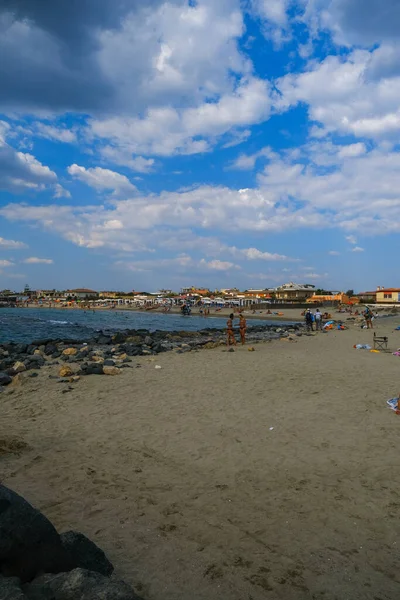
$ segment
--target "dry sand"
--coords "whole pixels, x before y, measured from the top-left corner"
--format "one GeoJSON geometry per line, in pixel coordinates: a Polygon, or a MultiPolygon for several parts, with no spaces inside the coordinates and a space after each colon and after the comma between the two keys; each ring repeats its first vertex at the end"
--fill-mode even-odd
{"type": "MultiPolygon", "coordinates": [[[[41,509],[60,530],[79,529],[93,539],[105,550],[118,572],[147,600],[248,600],[252,599],[379,600],[399,598],[399,439],[400,417],[386,407],[386,400],[400,390],[400,357],[354,350],[352,344],[371,342],[372,332],[356,329],[302,338],[295,342],[282,341],[256,345],[254,353],[241,348],[230,354],[219,349],[180,355],[171,353],[137,360],[141,368],[128,369],[119,377],[93,376],[81,379],[70,393],[62,394],[63,385],[47,378],[57,367],[44,367],[37,379],[29,379],[12,393],[2,393],[1,438],[14,442],[15,455],[0,449],[1,479],[41,509]],[[27,449],[15,447],[15,439],[29,444],[27,449]]],[[[400,332],[392,332],[400,319],[382,320],[377,326],[378,332],[388,332],[391,350],[400,346],[400,332]]]]}

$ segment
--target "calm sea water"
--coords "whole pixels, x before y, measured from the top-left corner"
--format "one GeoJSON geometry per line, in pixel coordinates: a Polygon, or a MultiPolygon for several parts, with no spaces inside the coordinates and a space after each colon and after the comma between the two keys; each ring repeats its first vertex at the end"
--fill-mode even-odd
{"type": "MultiPolygon", "coordinates": [[[[23,309],[0,308],[0,343],[8,341],[29,342],[35,339],[51,338],[56,339],[83,339],[90,338],[98,330],[139,329],[174,331],[181,330],[194,331],[209,328],[224,328],[226,324],[226,317],[205,317],[194,316],[186,317],[179,315],[135,312],[129,311],[98,311],[94,312],[79,310],[62,310],[41,308],[23,309]]],[[[273,323],[270,321],[257,321],[255,323],[273,323]]]]}

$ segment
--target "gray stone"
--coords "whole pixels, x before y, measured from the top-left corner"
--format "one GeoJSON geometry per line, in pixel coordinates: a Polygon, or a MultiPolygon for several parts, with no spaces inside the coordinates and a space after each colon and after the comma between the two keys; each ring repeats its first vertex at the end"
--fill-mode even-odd
{"type": "Polygon", "coordinates": [[[52,573],[70,569],[67,555],[64,550],[58,533],[47,518],[16,493],[0,484],[0,571],[3,575],[19,577],[23,582],[32,580],[38,573],[47,572],[52,573]]]}
{"type": "Polygon", "coordinates": [[[113,566],[104,553],[97,545],[81,533],[73,531],[69,531],[60,535],[62,544],[72,563],[74,568],[80,568],[99,573],[105,576],[110,576],[114,570],[113,566]]]}
{"type": "Polygon", "coordinates": [[[111,359],[106,359],[103,364],[105,366],[115,366],[115,361],[111,359]]]}
{"type": "Polygon", "coordinates": [[[115,580],[111,581],[106,577],[97,573],[78,568],[66,573],[61,573],[57,575],[44,575],[36,579],[30,584],[24,587],[24,591],[29,600],[141,600],[125,582],[115,580]]]}
{"type": "Polygon", "coordinates": [[[12,381],[12,377],[7,374],[8,373],[0,372],[0,385],[2,386],[9,385],[12,381]]]}
{"type": "Polygon", "coordinates": [[[11,577],[7,578],[0,576],[0,600],[26,600],[26,597],[23,592],[21,588],[20,581],[18,578],[11,577]]]}

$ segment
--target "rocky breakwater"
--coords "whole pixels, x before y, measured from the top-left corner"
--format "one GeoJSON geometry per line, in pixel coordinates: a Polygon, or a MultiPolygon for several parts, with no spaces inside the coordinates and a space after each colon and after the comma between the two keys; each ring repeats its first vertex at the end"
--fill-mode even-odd
{"type": "MultiPolygon", "coordinates": [[[[50,339],[34,341],[30,344],[8,343],[0,345],[0,391],[13,382],[29,377],[37,377],[39,369],[45,366],[57,365],[58,375],[49,375],[63,382],[77,382],[81,376],[92,375],[104,375],[113,376],[120,375],[125,368],[132,368],[133,357],[157,355],[164,352],[172,351],[183,353],[226,346],[226,334],[225,330],[205,329],[200,331],[177,331],[173,332],[140,330],[126,330],[115,332],[101,332],[94,337],[86,340],[56,340],[50,339]]],[[[253,344],[285,338],[291,340],[303,334],[303,326],[299,324],[278,326],[266,325],[257,325],[249,327],[247,334],[248,343],[253,344]]]]}
{"type": "Polygon", "coordinates": [[[0,484],[0,599],[5,600],[141,600],[126,583],[112,577],[114,568],[102,550],[81,533],[73,531],[59,534],[47,518],[16,493],[0,484]]]}

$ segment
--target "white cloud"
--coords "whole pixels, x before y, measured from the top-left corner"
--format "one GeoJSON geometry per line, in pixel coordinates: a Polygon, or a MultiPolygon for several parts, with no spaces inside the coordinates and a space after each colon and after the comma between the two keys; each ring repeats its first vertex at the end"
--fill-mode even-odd
{"type": "Polygon", "coordinates": [[[233,255],[241,255],[247,259],[250,260],[277,261],[298,261],[298,259],[294,259],[287,256],[275,253],[265,252],[253,247],[254,248],[239,249],[234,247],[229,249],[233,255]]]}
{"type": "Polygon", "coordinates": [[[267,82],[253,76],[241,81],[235,90],[221,96],[215,101],[208,101],[191,108],[179,109],[169,107],[149,108],[144,117],[123,118],[115,117],[101,120],[97,119],[90,122],[90,134],[101,140],[111,142],[114,148],[123,148],[123,153],[167,156],[175,154],[193,154],[207,152],[218,137],[238,127],[251,125],[267,119],[270,111],[269,86],[267,82]]]}
{"type": "Polygon", "coordinates": [[[288,33],[289,25],[287,12],[292,0],[250,0],[250,7],[253,14],[260,18],[263,25],[263,29],[265,36],[271,38],[278,45],[288,39],[288,33]]]}
{"type": "Polygon", "coordinates": [[[339,256],[340,254],[340,252],[332,250],[327,253],[331,256],[339,256]]]}
{"type": "Polygon", "coordinates": [[[347,238],[346,239],[350,244],[355,245],[357,244],[357,240],[355,236],[353,235],[349,235],[345,237],[347,238]]]}
{"type": "Polygon", "coordinates": [[[227,261],[214,260],[210,261],[206,261],[205,259],[201,259],[199,263],[201,267],[203,267],[207,269],[218,271],[223,271],[233,269],[240,269],[240,267],[231,262],[227,261]]]}
{"type": "MultiPolygon", "coordinates": [[[[316,62],[311,63],[305,72],[298,74],[289,73],[277,81],[279,93],[274,97],[278,110],[285,110],[302,102],[308,104],[310,119],[322,125],[325,133],[334,132],[379,140],[396,136],[400,129],[400,109],[398,100],[400,92],[400,75],[395,73],[389,78],[382,76],[372,78],[371,73],[376,56],[381,50],[377,48],[371,52],[364,50],[355,50],[346,57],[330,56],[320,63],[316,62]]],[[[363,152],[362,146],[358,146],[352,150],[363,152]]]]}
{"type": "Polygon", "coordinates": [[[87,168],[73,164],[67,170],[70,175],[100,192],[100,191],[111,190],[116,194],[123,193],[132,193],[136,191],[136,187],[131,183],[127,177],[111,170],[98,167],[85,169],[87,168]]]}
{"type": "Polygon", "coordinates": [[[155,159],[147,159],[141,156],[133,157],[128,148],[125,152],[123,148],[115,148],[111,146],[105,146],[100,151],[102,157],[107,160],[115,164],[129,167],[133,172],[148,173],[153,171],[155,164],[155,159]]]}
{"type": "Polygon", "coordinates": [[[30,257],[22,261],[23,263],[28,264],[53,264],[54,261],[52,259],[48,259],[35,257],[30,257]]]}
{"type": "Polygon", "coordinates": [[[53,196],[55,198],[61,198],[66,197],[64,198],[69,198],[71,197],[71,193],[62,186],[59,184],[55,184],[54,189],[55,190],[53,196]]]}
{"type": "Polygon", "coordinates": [[[364,252],[364,248],[358,247],[360,246],[356,246],[352,248],[352,252],[364,252]]]}
{"type": "Polygon", "coordinates": [[[241,153],[238,157],[228,168],[234,170],[253,170],[255,166],[256,162],[259,158],[266,158],[272,154],[270,147],[265,147],[255,153],[248,155],[241,153]]]}
{"type": "Polygon", "coordinates": [[[54,183],[57,179],[57,175],[46,166],[37,160],[32,154],[20,152],[16,150],[5,141],[6,135],[10,135],[11,127],[7,124],[1,121],[0,126],[0,188],[15,193],[21,193],[29,191],[41,191],[45,189],[47,185],[54,183]]]}
{"type": "Polygon", "coordinates": [[[9,240],[2,237],[0,237],[0,248],[8,249],[11,250],[15,250],[28,248],[28,247],[25,243],[13,240],[9,240]]]}
{"type": "Polygon", "coordinates": [[[8,260],[2,259],[4,260],[0,260],[0,266],[1,268],[5,268],[14,266],[14,263],[8,260]]]}
{"type": "Polygon", "coordinates": [[[41,122],[36,122],[33,126],[33,131],[36,136],[64,143],[75,143],[77,140],[76,131],[72,129],[68,129],[64,127],[58,127],[54,125],[48,124],[41,122]]]}

